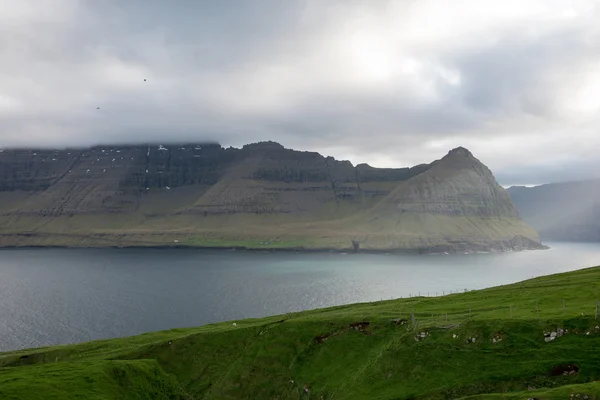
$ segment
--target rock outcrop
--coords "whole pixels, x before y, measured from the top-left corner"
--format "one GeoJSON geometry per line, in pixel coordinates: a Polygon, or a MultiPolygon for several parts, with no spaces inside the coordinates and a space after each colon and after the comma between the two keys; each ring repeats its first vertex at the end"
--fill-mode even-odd
{"type": "Polygon", "coordinates": [[[361,164],[357,166],[312,152],[293,151],[273,142],[260,142],[236,149],[208,143],[165,145],[100,146],[84,149],[45,150],[4,149],[0,154],[0,245],[159,245],[172,244],[208,246],[216,245],[267,248],[445,251],[509,250],[541,247],[537,233],[520,220],[507,192],[497,184],[491,172],[465,148],[454,149],[439,161],[410,168],[380,169],[361,164]]]}

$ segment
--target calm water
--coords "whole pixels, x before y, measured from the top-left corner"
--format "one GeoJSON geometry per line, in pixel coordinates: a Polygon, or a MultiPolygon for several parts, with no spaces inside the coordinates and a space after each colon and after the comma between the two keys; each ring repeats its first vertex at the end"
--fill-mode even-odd
{"type": "Polygon", "coordinates": [[[0,350],[6,350],[129,335],[178,327],[195,326],[218,321],[256,317],[327,306],[408,296],[412,294],[433,295],[444,292],[489,287],[557,272],[567,271],[600,264],[600,244],[551,243],[552,250],[512,253],[435,256],[359,255],[238,252],[228,251],[136,249],[70,250],[64,249],[0,250],[0,350]]]}

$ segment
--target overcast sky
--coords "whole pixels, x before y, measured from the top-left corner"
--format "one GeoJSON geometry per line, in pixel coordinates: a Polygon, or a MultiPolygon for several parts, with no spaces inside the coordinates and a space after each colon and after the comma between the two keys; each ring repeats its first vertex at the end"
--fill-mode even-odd
{"type": "Polygon", "coordinates": [[[291,148],[316,151],[355,163],[366,162],[374,166],[409,166],[441,158],[449,149],[464,145],[493,170],[501,184],[531,184],[600,176],[600,147],[600,7],[597,1],[507,0],[436,1],[420,0],[239,0],[0,0],[0,147],[85,145],[123,142],[216,140],[227,147],[263,140],[273,140],[291,148]]]}

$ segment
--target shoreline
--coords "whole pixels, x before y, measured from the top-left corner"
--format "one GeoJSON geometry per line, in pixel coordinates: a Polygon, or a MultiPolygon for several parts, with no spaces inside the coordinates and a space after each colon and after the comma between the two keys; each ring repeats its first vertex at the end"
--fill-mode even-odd
{"type": "Polygon", "coordinates": [[[172,245],[170,244],[158,245],[118,245],[96,246],[42,245],[14,245],[4,246],[0,245],[0,251],[7,250],[70,249],[159,249],[182,250],[194,250],[258,252],[297,253],[307,253],[356,254],[382,254],[405,255],[441,255],[501,253],[542,250],[550,250],[549,246],[542,244],[538,247],[506,248],[507,249],[489,248],[480,248],[474,249],[464,248],[460,249],[452,248],[383,249],[362,249],[355,251],[351,249],[286,247],[276,248],[257,248],[241,246],[200,246],[176,244],[172,245]]]}

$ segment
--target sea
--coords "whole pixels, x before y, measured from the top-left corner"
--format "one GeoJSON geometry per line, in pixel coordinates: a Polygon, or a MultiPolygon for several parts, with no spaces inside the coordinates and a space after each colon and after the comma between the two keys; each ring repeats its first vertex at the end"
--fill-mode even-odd
{"type": "Polygon", "coordinates": [[[438,255],[358,254],[282,252],[184,249],[0,249],[0,351],[69,343],[133,335],[146,332],[272,315],[331,306],[415,296],[439,296],[511,283],[539,276],[600,265],[600,243],[546,243],[551,249],[518,252],[438,255]]]}

